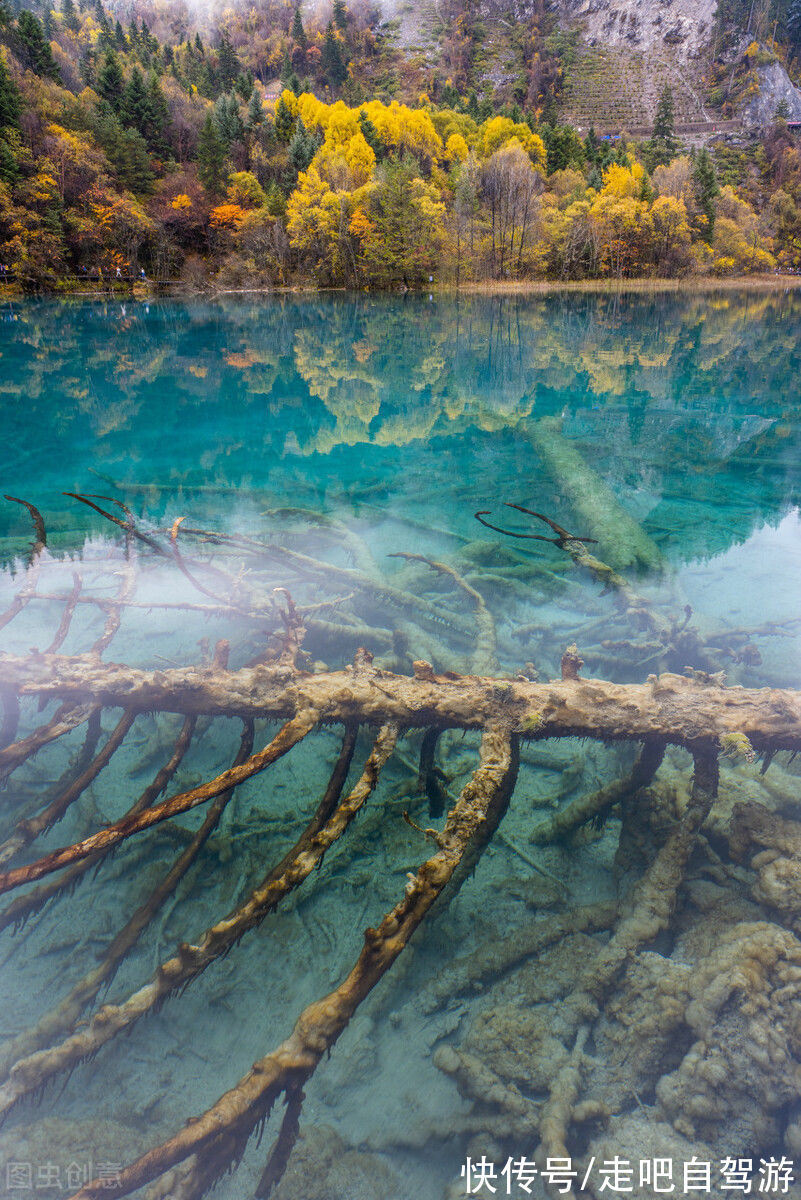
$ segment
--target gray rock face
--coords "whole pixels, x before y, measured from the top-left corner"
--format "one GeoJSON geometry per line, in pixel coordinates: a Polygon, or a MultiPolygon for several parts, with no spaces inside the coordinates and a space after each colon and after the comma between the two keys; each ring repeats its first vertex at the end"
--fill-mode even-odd
{"type": "Polygon", "coordinates": [[[566,17],[580,21],[588,44],[618,47],[654,54],[664,54],[679,62],[686,62],[705,52],[713,24],[717,0],[605,0],[560,0],[558,7],[566,17]]]}
{"type": "Polygon", "coordinates": [[[767,66],[758,68],[759,92],[749,103],[743,112],[743,121],[748,128],[754,131],[762,131],[769,127],[773,121],[778,107],[783,100],[787,104],[789,121],[801,121],[801,91],[792,84],[782,64],[777,61],[767,66]]]}

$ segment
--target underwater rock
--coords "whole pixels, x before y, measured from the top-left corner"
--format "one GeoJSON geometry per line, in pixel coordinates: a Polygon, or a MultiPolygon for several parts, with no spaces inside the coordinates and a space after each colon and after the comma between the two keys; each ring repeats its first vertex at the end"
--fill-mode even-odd
{"type": "Polygon", "coordinates": [[[755,847],[763,847],[751,860],[750,867],[758,874],[751,890],[756,901],[782,914],[783,919],[796,931],[801,930],[801,823],[786,819],[758,804],[739,804],[734,811],[730,844],[734,857],[747,857],[755,847]]]}
{"type": "Polygon", "coordinates": [[[73,1192],[83,1183],[101,1173],[105,1175],[111,1196],[116,1174],[124,1164],[141,1153],[146,1144],[146,1138],[126,1125],[99,1117],[81,1120],[67,1120],[54,1117],[48,1117],[25,1125],[19,1125],[0,1134],[0,1174],[13,1195],[34,1195],[42,1200],[55,1200],[73,1192]]]}
{"type": "Polygon", "coordinates": [[[689,1035],[680,1036],[689,997],[690,980],[693,968],[649,951],[640,953],[628,966],[620,988],[610,999],[594,1033],[598,1064],[588,1094],[600,1094],[614,1108],[619,1109],[636,1098],[651,1093],[656,1079],[681,1061],[689,1042],[689,1035]]]}
{"type": "Polygon", "coordinates": [[[676,1070],[663,1076],[656,1088],[657,1101],[676,1130],[689,1138],[701,1137],[722,1155],[752,1155],[754,1148],[782,1145],[787,1106],[795,1101],[801,1087],[801,942],[790,932],[767,922],[751,922],[736,925],[719,939],[717,949],[689,973],[687,1007],[683,1018],[696,1038],[676,1070]]]}
{"type": "Polygon", "coordinates": [[[553,1076],[567,1060],[568,1054],[563,1044],[554,1033],[552,1013],[545,1010],[533,1010],[513,1005],[499,1005],[477,1015],[464,1042],[465,1050],[478,1054],[486,1065],[501,1078],[523,1087],[526,1091],[547,1094],[553,1076]]]}
{"type": "MultiPolygon", "coordinates": [[[[594,1155],[596,1164],[612,1162],[616,1156],[632,1164],[631,1190],[625,1190],[629,1200],[654,1200],[654,1188],[646,1184],[640,1185],[640,1162],[662,1158],[671,1160],[675,1194],[681,1194],[683,1165],[694,1157],[703,1162],[713,1160],[715,1156],[708,1146],[687,1139],[665,1122],[651,1119],[646,1114],[649,1110],[637,1113],[611,1119],[607,1129],[589,1145],[586,1155],[588,1160],[594,1155]]],[[[598,1200],[605,1200],[612,1193],[603,1187],[605,1177],[596,1169],[590,1172],[587,1191],[598,1200]]],[[[704,1195],[720,1200],[728,1195],[713,1186],[712,1190],[704,1191],[704,1195]]],[[[666,1191],[670,1191],[669,1182],[662,1182],[660,1186],[666,1191]]]]}
{"type": "Polygon", "coordinates": [[[311,1126],[301,1130],[297,1143],[290,1157],[285,1175],[272,1194],[272,1200],[344,1200],[394,1200],[400,1196],[395,1176],[383,1159],[376,1154],[360,1152],[353,1149],[329,1126],[311,1126]]]}

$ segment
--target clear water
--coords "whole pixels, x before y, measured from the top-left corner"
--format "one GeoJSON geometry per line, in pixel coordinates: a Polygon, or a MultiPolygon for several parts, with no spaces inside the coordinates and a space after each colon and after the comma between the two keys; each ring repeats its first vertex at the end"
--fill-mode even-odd
{"type": "MultiPolygon", "coordinates": [[[[362,644],[396,666],[398,628],[405,662],[422,656],[441,668],[468,670],[474,665],[470,605],[447,580],[391,554],[406,551],[448,561],[481,591],[496,621],[501,674],[532,662],[543,678],[555,674],[563,648],[577,640],[591,674],[638,682],[654,668],[647,651],[627,661],[601,641],[632,633],[610,625],[614,604],[551,543],[511,538],[479,526],[474,514],[518,532],[550,532],[502,506],[507,500],[547,514],[573,533],[599,536],[598,555],[623,567],[650,601],[708,631],[782,623],[777,636],[753,636],[754,653],[726,655],[729,682],[797,686],[801,653],[797,579],[801,560],[800,298],[796,293],[699,295],[408,298],[331,296],[248,300],[7,304],[0,312],[0,393],[4,491],[37,504],[50,534],[33,601],[0,634],[0,649],[21,653],[52,641],[75,571],[83,575],[83,597],[113,598],[126,568],[119,529],[63,492],[100,493],[129,505],[141,528],[159,537],[180,516],[190,526],[252,536],[395,585],[454,614],[456,628],[424,622],[413,605],[387,605],[375,591],[358,594],[319,567],[296,570],[277,554],[254,566],[245,555],[225,557],[249,599],[286,586],[299,604],[338,603],[317,613],[340,631],[310,626],[305,645],[312,662],[338,667],[362,644]],[[589,473],[571,485],[553,464],[566,447],[589,473]],[[612,521],[600,530],[590,478],[612,521]]],[[[153,1017],[11,1118],[0,1138],[0,1159],[61,1160],[94,1123],[110,1161],[139,1153],[211,1103],[290,1029],[299,1009],[340,980],[359,951],[362,931],[392,905],[427,847],[399,816],[405,806],[427,824],[425,805],[411,787],[419,737],[406,740],[356,827],[293,901],[153,1017]]],[[[435,917],[356,1020],[308,1088],[303,1125],[328,1126],[367,1153],[337,1185],[349,1197],[439,1200],[458,1173],[468,1141],[421,1134],[456,1121],[469,1107],[431,1060],[436,1045],[461,1037],[481,998],[427,1016],[415,1003],[443,963],[530,919],[517,886],[531,878],[530,857],[569,880],[571,905],[613,893],[614,821],[600,841],[573,852],[527,850],[529,828],[559,802],[559,772],[526,761],[504,832],[449,909],[435,917]]],[[[117,1001],[141,984],[178,940],[191,939],[231,907],[294,842],[317,801],[340,742],[326,730],[237,794],[215,837],[119,971],[107,995],[117,1001]]],[[[49,1008],[90,966],[185,843],[162,829],[126,846],[70,898],[60,898],[16,935],[0,932],[0,1035],[12,1036],[49,1008]]],[[[200,639],[230,638],[234,667],[262,653],[275,620],[213,611],[222,584],[208,568],[209,546],[185,538],[204,592],[142,543],[135,545],[136,607],[127,608],[105,660],[166,667],[200,660],[200,639]]],[[[40,845],[59,846],[121,815],[169,754],[176,721],[144,715],[108,768],[40,845]]],[[[76,732],[16,772],[0,799],[8,829],[59,776],[82,741],[76,732]]],[[[0,505],[0,612],[25,582],[30,525],[19,505],[0,505]]],[[[188,753],[174,784],[185,788],[224,769],[235,753],[240,729],[234,720],[214,722],[188,753]]],[[[586,746],[567,749],[578,789],[617,777],[633,751],[586,746]]],[[[102,630],[104,611],[79,603],[63,653],[85,652],[102,630]]],[[[252,1141],[238,1174],[218,1187],[226,1199],[252,1194],[272,1133],[259,1150],[252,1141]]],[[[475,764],[473,740],[448,743],[445,763],[454,795],[475,764]]],[[[24,733],[46,718],[32,708],[23,711],[24,733]]]]}

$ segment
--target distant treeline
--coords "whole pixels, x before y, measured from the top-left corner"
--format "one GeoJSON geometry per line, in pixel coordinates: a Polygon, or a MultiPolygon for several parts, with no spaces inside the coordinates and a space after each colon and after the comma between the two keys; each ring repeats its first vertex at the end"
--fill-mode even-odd
{"type": "MultiPolygon", "coordinates": [[[[327,285],[388,287],[520,277],[587,278],[700,273],[735,274],[801,266],[801,162],[797,143],[780,110],[766,138],[752,146],[687,153],[676,136],[671,91],[662,94],[652,137],[640,144],[585,135],[558,121],[560,39],[550,35],[545,9],[520,28],[522,74],[505,94],[481,91],[474,54],[481,33],[456,4],[443,7],[445,50],[433,68],[403,54],[394,24],[381,22],[373,6],[339,1],[314,19],[276,0],[229,11],[218,29],[199,31],[179,4],[139,12],[125,25],[98,1],[61,0],[58,12],[0,6],[0,267],[25,287],[66,286],[65,280],[138,275],[225,286],[269,286],[311,281],[327,285]]],[[[727,93],[750,86],[756,44],[727,73],[727,93]]],[[[796,0],[780,16],[786,43],[771,48],[793,65],[796,0]]]]}

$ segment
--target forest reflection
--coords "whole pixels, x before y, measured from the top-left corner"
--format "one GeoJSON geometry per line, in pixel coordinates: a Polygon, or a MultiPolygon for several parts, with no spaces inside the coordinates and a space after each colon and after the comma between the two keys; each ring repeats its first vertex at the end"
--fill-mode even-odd
{"type": "MultiPolygon", "coordinates": [[[[425,517],[435,495],[439,522],[475,534],[471,510],[488,497],[543,503],[558,517],[575,522],[575,500],[544,465],[539,437],[544,429],[576,448],[626,510],[677,557],[716,552],[793,507],[798,493],[799,431],[795,385],[799,373],[801,301],[796,293],[570,294],[529,296],[396,297],[339,295],[146,303],[40,301],[6,306],[0,331],[3,426],[9,452],[6,487],[26,495],[34,487],[45,508],[66,490],[102,491],[116,484],[156,517],[177,494],[215,496],[218,509],[243,501],[299,502],[339,512],[369,502],[425,517]]],[[[0,534],[14,533],[20,514],[2,512],[0,534]]],[[[74,513],[65,524],[79,532],[91,518],[74,513]]]]}

